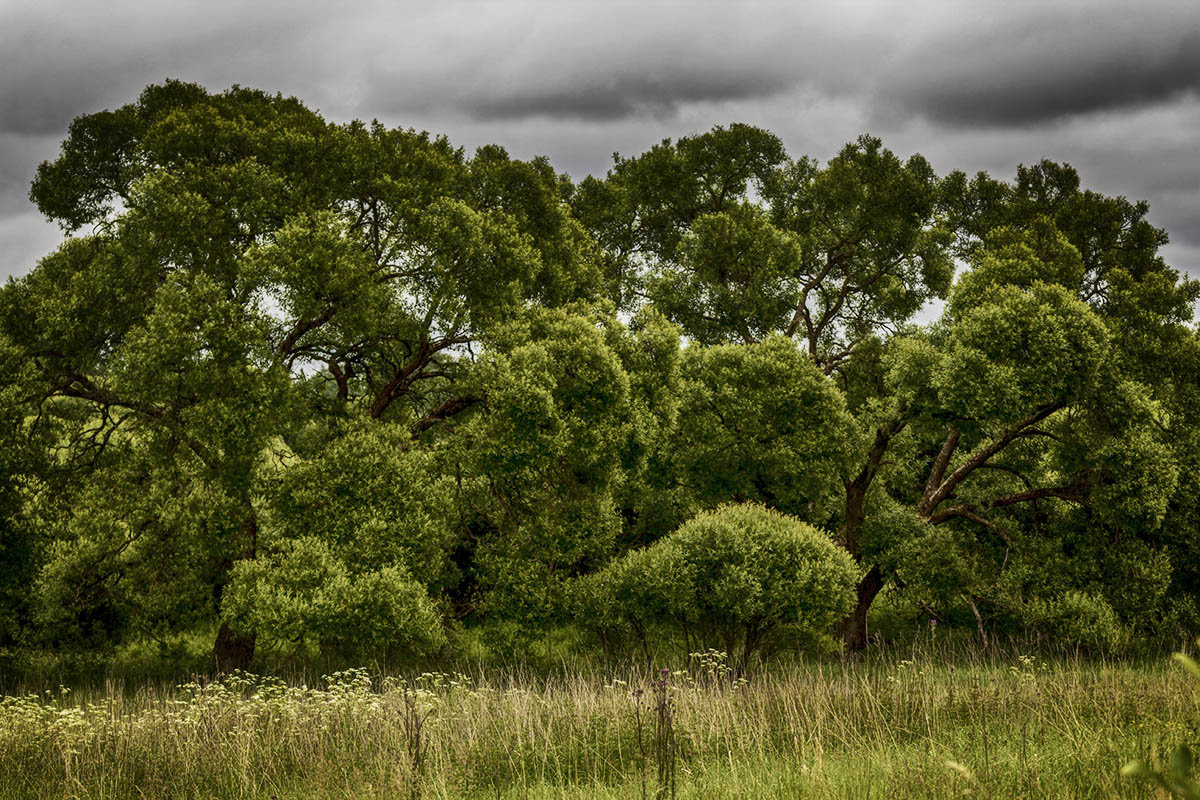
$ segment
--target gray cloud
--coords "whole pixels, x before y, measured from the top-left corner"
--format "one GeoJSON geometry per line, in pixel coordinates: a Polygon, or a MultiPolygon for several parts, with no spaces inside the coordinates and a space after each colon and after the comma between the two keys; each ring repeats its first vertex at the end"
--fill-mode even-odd
{"type": "Polygon", "coordinates": [[[136,4],[66,4],[57,14],[29,7],[16,14],[7,14],[0,31],[4,78],[0,85],[0,132],[27,136],[62,135],[74,116],[132,102],[146,84],[170,77],[215,81],[218,85],[246,81],[243,77],[264,72],[257,67],[266,53],[275,53],[269,74],[273,77],[303,76],[318,63],[297,46],[315,24],[310,15],[300,12],[281,14],[274,4],[259,4],[234,14],[220,12],[233,8],[229,2],[218,2],[206,12],[197,8],[174,11],[168,3],[142,7],[136,4]]]}
{"type": "Polygon", "coordinates": [[[790,82],[786,76],[764,73],[757,74],[715,70],[709,73],[641,72],[610,77],[599,75],[563,86],[506,95],[477,97],[465,104],[469,114],[481,120],[502,120],[533,116],[605,121],[641,116],[672,116],[683,106],[692,103],[767,98],[786,89],[790,82]]]}
{"type": "Polygon", "coordinates": [[[11,276],[23,274],[33,268],[41,258],[53,251],[64,238],[57,225],[46,221],[37,211],[24,211],[19,213],[0,216],[0,282],[11,276]]]}
{"type": "Polygon", "coordinates": [[[1200,198],[1200,11],[1192,0],[1144,0],[1136,6],[1087,2],[940,2],[936,0],[837,2],[683,2],[442,0],[439,4],[367,0],[336,10],[314,0],[237,5],[234,0],[164,3],[115,0],[105,4],[68,1],[0,10],[0,274],[25,272],[53,243],[53,229],[37,219],[25,196],[38,160],[52,157],[73,116],[133,101],[144,86],[173,76],[221,90],[234,83],[295,95],[334,121],[365,118],[445,134],[465,148],[498,142],[519,158],[542,154],[575,177],[607,170],[614,150],[632,156],[657,142],[736,121],[764,126],[781,136],[792,152],[826,159],[863,131],[874,133],[898,154],[924,153],[941,173],[956,168],[1011,178],[1017,165],[1046,157],[1075,164],[1089,188],[1151,201],[1151,218],[1172,233],[1167,259],[1200,272],[1197,203],[1200,198]]]}
{"type": "Polygon", "coordinates": [[[0,219],[10,215],[24,213],[32,210],[28,198],[29,184],[35,166],[43,160],[53,157],[58,145],[57,137],[33,137],[13,135],[0,132],[0,219]]]}
{"type": "MultiPolygon", "coordinates": [[[[1183,274],[1195,279],[1200,279],[1200,245],[1188,246],[1172,243],[1163,248],[1162,253],[1166,263],[1183,274]]],[[[1196,319],[1200,319],[1200,301],[1195,306],[1196,319]]]]}
{"type": "MultiPolygon", "coordinates": [[[[1173,196],[1167,195],[1165,199],[1170,203],[1162,212],[1151,211],[1151,219],[1168,231],[1172,244],[1178,245],[1183,249],[1200,249],[1200,187],[1186,194],[1173,196]]],[[[1187,266],[1200,267],[1200,264],[1191,264],[1187,266]]]]}
{"type": "Polygon", "coordinates": [[[506,123],[517,120],[615,122],[638,119],[649,122],[675,116],[688,107],[754,100],[768,102],[796,87],[810,87],[827,94],[853,88],[862,78],[826,57],[829,46],[861,63],[870,63],[881,49],[879,32],[862,28],[861,21],[834,8],[825,14],[804,15],[777,3],[524,3],[505,4],[503,14],[494,13],[499,6],[454,4],[471,23],[453,22],[434,13],[413,22],[427,37],[410,47],[383,49],[369,61],[364,103],[372,113],[468,119],[484,123],[506,123]],[[440,56],[454,51],[452,60],[440,56]]]}
{"type": "Polygon", "coordinates": [[[71,119],[83,109],[95,108],[96,98],[105,95],[106,84],[101,74],[73,70],[51,74],[43,73],[40,80],[20,80],[11,90],[0,93],[0,131],[26,136],[43,135],[63,132],[71,119]],[[65,88],[61,92],[56,88],[61,85],[65,88]]]}
{"type": "Polygon", "coordinates": [[[1022,19],[998,31],[985,25],[980,31],[955,31],[941,38],[923,42],[919,52],[909,52],[882,86],[890,113],[902,115],[921,114],[935,122],[953,126],[1023,126],[1044,124],[1083,114],[1135,108],[1171,101],[1200,90],[1200,16],[1180,5],[1163,13],[1149,7],[1133,26],[1127,13],[1065,14],[1048,5],[1049,12],[1022,19]]]}
{"type": "Polygon", "coordinates": [[[1097,63],[1075,62],[1050,67],[1043,71],[1011,74],[1002,78],[995,73],[979,76],[981,80],[929,85],[911,94],[907,98],[935,120],[959,125],[1019,125],[1060,119],[1070,115],[1163,102],[1200,88],[1200,35],[1181,43],[1163,57],[1144,59],[1138,56],[1127,56],[1097,63]]]}

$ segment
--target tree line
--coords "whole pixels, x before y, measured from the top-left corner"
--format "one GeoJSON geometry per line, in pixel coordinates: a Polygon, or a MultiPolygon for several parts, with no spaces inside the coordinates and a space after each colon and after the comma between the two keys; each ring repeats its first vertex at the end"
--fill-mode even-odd
{"type": "MultiPolygon", "coordinates": [[[[1018,168],[1014,180],[936,172],[919,154],[904,160],[865,135],[825,163],[791,155],[771,132],[739,123],[661,143],[576,183],[542,158],[518,161],[497,145],[467,153],[444,138],[374,123],[332,124],[294,99],[238,87],[220,93],[170,80],[125,106],[74,119],[57,158],[39,166],[29,197],[72,237],[0,292],[0,647],[72,650],[210,630],[218,665],[244,666],[260,647],[431,654],[453,647],[454,632],[475,626],[501,651],[562,625],[625,636],[651,601],[619,593],[671,578],[678,565],[715,547],[728,554],[704,584],[738,602],[737,580],[754,580],[773,609],[785,601],[749,567],[791,561],[747,532],[756,526],[795,545],[836,598],[795,608],[854,649],[868,642],[867,613],[885,586],[916,612],[962,622],[982,634],[1025,628],[1105,648],[1200,630],[1200,338],[1191,317],[1200,289],[1158,255],[1168,236],[1146,220],[1147,204],[1086,190],[1073,167],[1048,161],[1018,168]],[[913,317],[937,299],[941,316],[921,325],[913,317]]],[[[680,593],[654,601],[702,627],[725,611],[689,615],[680,593]]]]}

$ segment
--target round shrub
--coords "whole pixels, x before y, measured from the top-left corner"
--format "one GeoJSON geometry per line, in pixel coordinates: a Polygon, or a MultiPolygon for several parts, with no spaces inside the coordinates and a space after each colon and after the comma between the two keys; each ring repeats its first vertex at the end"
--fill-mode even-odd
{"type": "Polygon", "coordinates": [[[711,647],[723,649],[739,674],[744,673],[756,655],[766,654],[782,646],[831,647],[833,624],[851,610],[857,571],[848,553],[833,543],[827,534],[797,519],[759,505],[725,505],[700,514],[657,543],[626,555],[583,583],[579,611],[592,629],[611,635],[622,627],[640,638],[644,648],[648,638],[665,634],[679,637],[688,651],[711,647]]]}

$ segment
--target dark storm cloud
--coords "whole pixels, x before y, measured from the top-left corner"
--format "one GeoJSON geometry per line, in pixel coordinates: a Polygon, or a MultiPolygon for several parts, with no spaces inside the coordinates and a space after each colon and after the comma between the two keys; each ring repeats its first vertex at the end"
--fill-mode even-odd
{"type": "Polygon", "coordinates": [[[607,121],[646,115],[661,116],[674,114],[684,104],[766,98],[787,88],[790,82],[786,76],[758,73],[715,70],[708,74],[689,72],[648,72],[609,77],[600,75],[544,89],[498,96],[474,98],[467,103],[467,111],[479,120],[524,118],[530,116],[607,121]]]}
{"type": "Polygon", "coordinates": [[[103,96],[108,85],[105,75],[71,69],[69,73],[56,75],[44,72],[33,80],[13,81],[10,88],[0,93],[0,132],[29,136],[60,134],[65,131],[68,123],[80,110],[91,107],[98,96],[103,96]]]}
{"type": "Polygon", "coordinates": [[[953,126],[1023,126],[1043,124],[1077,115],[1138,108],[1171,101],[1200,91],[1200,26],[1195,13],[1180,15],[1178,11],[1163,18],[1149,17],[1140,30],[1131,28],[1121,14],[1082,20],[1052,15],[1026,20],[1009,30],[956,33],[944,40],[928,42],[919,56],[910,56],[903,68],[886,84],[893,113],[920,114],[937,123],[953,126]]]}
{"type": "Polygon", "coordinates": [[[1046,158],[1073,163],[1090,189],[1151,201],[1151,218],[1173,236],[1168,256],[1200,274],[1200,143],[1200,10],[1194,0],[1143,0],[1135,5],[1076,0],[963,2],[862,0],[813,3],[706,0],[635,2],[623,0],[442,0],[436,3],[366,0],[338,7],[315,0],[165,2],[71,0],[21,5],[0,0],[0,272],[24,273],[53,243],[53,226],[32,224],[37,214],[26,198],[36,163],[53,157],[72,117],[134,101],[145,86],[173,76],[221,91],[234,83],[294,95],[334,122],[360,118],[440,133],[467,149],[496,142],[521,159],[541,154],[576,177],[607,170],[614,150],[632,156],[660,141],[739,121],[777,132],[794,154],[826,159],[862,132],[877,134],[898,154],[924,153],[939,171],[984,169],[1010,180],[1017,164],[1046,158]]]}
{"type": "Polygon", "coordinates": [[[223,14],[218,3],[207,13],[195,11],[178,13],[165,4],[161,7],[79,6],[73,15],[24,9],[18,14],[5,14],[0,29],[0,50],[3,54],[3,78],[0,82],[0,132],[28,136],[63,135],[69,122],[77,115],[133,102],[144,85],[171,77],[191,79],[197,74],[238,83],[266,51],[277,51],[274,73],[283,76],[306,61],[295,45],[314,24],[305,14],[277,15],[266,5],[233,15],[223,14]]]}
{"type": "Polygon", "coordinates": [[[958,125],[1013,125],[1034,124],[1075,114],[1140,106],[1170,100],[1184,93],[1200,89],[1200,35],[1175,46],[1170,52],[1145,58],[1139,55],[1121,55],[1099,63],[1091,63],[1087,60],[1048,64],[1041,68],[1001,74],[990,72],[951,83],[925,86],[909,95],[915,106],[937,121],[958,125]]]}
{"type": "Polygon", "coordinates": [[[856,29],[862,20],[833,6],[820,14],[803,14],[779,3],[747,2],[632,3],[615,1],[459,5],[456,21],[434,10],[414,23],[426,36],[397,48],[385,48],[371,61],[363,104],[372,114],[435,115],[492,124],[531,120],[543,125],[579,121],[607,124],[639,119],[652,125],[691,107],[750,102],[765,104],[795,88],[811,88],[826,94],[843,90],[860,79],[828,56],[827,47],[854,56],[855,63],[872,63],[871,48],[881,44],[878,32],[856,29]]]}

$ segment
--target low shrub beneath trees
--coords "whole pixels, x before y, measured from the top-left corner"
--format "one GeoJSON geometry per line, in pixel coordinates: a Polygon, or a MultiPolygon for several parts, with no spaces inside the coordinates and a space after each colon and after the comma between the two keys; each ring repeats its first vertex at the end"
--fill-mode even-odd
{"type": "Polygon", "coordinates": [[[726,653],[736,674],[744,674],[754,658],[786,644],[825,649],[834,646],[830,636],[835,622],[850,610],[857,571],[849,555],[821,531],[794,518],[758,505],[728,505],[697,515],[672,534],[646,548],[632,552],[580,583],[577,595],[578,617],[612,652],[633,639],[648,660],[652,639],[673,638],[683,642],[686,652],[714,647],[726,653]]]}

